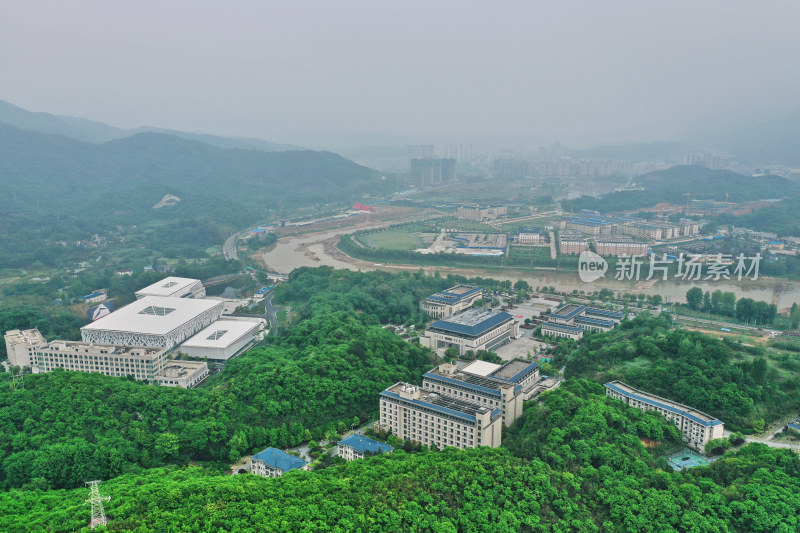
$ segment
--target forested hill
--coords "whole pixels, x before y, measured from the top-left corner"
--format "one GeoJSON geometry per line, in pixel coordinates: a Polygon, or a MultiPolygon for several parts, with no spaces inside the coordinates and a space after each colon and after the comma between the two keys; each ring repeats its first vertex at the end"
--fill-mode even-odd
{"type": "Polygon", "coordinates": [[[653,206],[659,203],[686,204],[686,193],[690,193],[692,199],[714,199],[720,201],[743,202],[760,199],[768,199],[788,197],[800,199],[800,185],[783,177],[769,176],[755,178],[724,170],[714,170],[702,167],[681,165],[672,167],[666,170],[649,173],[635,179],[636,184],[645,189],[641,191],[632,191],[612,192],[600,198],[585,196],[577,199],[561,202],[565,209],[570,210],[590,209],[602,212],[621,211],[653,206]]]}
{"type": "Polygon", "coordinates": [[[146,126],[133,129],[122,129],[104,123],[83,118],[56,115],[42,112],[32,112],[0,100],[0,122],[25,130],[47,134],[61,135],[75,140],[93,143],[101,143],[132,136],[144,132],[164,133],[183,138],[201,141],[222,148],[241,148],[271,151],[299,150],[298,146],[271,143],[258,139],[235,137],[226,137],[207,134],[200,134],[150,127],[146,126]]]}
{"type": "Polygon", "coordinates": [[[30,215],[58,212],[62,214],[79,213],[89,209],[103,212],[149,210],[166,194],[173,194],[190,204],[194,201],[201,210],[201,199],[212,199],[217,203],[231,200],[249,207],[277,207],[284,202],[302,205],[361,197],[363,193],[380,189],[383,183],[377,173],[332,153],[308,151],[268,152],[254,150],[222,149],[200,142],[163,134],[145,133],[99,145],[85,143],[64,137],[27,131],[0,123],[0,188],[5,192],[0,214],[16,213],[30,215]]]}

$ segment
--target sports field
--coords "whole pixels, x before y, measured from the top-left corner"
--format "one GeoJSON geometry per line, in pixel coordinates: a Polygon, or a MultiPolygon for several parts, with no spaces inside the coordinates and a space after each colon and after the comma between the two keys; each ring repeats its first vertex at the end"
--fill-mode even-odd
{"type": "Polygon", "coordinates": [[[423,246],[422,241],[412,233],[400,231],[382,231],[368,234],[361,237],[362,242],[373,248],[378,248],[394,250],[411,250],[419,248],[423,246]]]}

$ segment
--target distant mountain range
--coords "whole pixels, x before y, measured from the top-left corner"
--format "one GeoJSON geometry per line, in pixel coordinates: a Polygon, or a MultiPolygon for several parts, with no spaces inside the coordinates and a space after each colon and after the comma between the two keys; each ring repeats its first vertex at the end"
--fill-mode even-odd
{"type": "Polygon", "coordinates": [[[271,152],[237,149],[222,149],[202,142],[162,133],[142,133],[100,144],[81,142],[64,136],[39,133],[0,123],[0,188],[4,191],[0,214],[16,213],[30,215],[46,213],[76,214],[95,209],[107,213],[117,211],[149,211],[166,193],[181,197],[181,209],[213,202],[222,208],[226,203],[254,211],[295,205],[299,207],[360,197],[385,186],[378,173],[330,152],[298,151],[271,152]]]}
{"type": "Polygon", "coordinates": [[[653,172],[636,178],[636,184],[645,190],[629,190],[609,193],[599,198],[586,196],[573,200],[564,200],[561,205],[566,209],[576,211],[582,209],[596,210],[602,213],[633,210],[653,206],[660,203],[684,204],[687,198],[684,193],[689,193],[693,199],[714,199],[719,201],[744,202],[761,199],[800,198],[800,184],[782,177],[770,175],[756,178],[725,170],[713,170],[702,167],[678,165],[662,171],[653,172]]]}
{"type": "Polygon", "coordinates": [[[121,129],[104,123],[76,117],[62,116],[41,112],[31,112],[0,99],[0,122],[25,130],[48,134],[54,134],[85,142],[97,144],[133,136],[142,133],[150,132],[167,134],[186,139],[200,141],[221,148],[235,148],[274,151],[303,150],[303,148],[294,145],[270,143],[262,140],[249,138],[217,136],[208,134],[199,134],[146,126],[133,129],[121,129]]]}

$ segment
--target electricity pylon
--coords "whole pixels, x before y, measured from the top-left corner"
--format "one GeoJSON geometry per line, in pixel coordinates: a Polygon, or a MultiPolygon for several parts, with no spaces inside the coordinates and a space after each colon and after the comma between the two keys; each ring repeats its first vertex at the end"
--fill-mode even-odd
{"type": "Polygon", "coordinates": [[[90,486],[90,497],[85,503],[91,503],[91,515],[90,528],[94,529],[98,526],[103,525],[107,525],[107,520],[104,509],[103,501],[110,501],[110,496],[104,497],[100,495],[98,485],[100,481],[91,481],[86,483],[86,485],[90,486]]]}

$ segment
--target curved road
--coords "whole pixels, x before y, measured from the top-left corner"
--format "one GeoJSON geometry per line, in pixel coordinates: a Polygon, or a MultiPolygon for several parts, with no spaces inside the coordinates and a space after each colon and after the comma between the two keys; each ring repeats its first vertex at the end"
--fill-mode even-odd
{"type": "Polygon", "coordinates": [[[267,296],[258,303],[263,304],[265,308],[265,316],[270,324],[270,334],[276,334],[278,329],[277,308],[272,305],[272,301],[273,295],[271,291],[267,296]]]}
{"type": "Polygon", "coordinates": [[[223,255],[226,260],[238,260],[238,254],[236,248],[236,243],[241,232],[237,232],[230,236],[225,242],[223,246],[223,255]]]}

